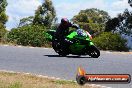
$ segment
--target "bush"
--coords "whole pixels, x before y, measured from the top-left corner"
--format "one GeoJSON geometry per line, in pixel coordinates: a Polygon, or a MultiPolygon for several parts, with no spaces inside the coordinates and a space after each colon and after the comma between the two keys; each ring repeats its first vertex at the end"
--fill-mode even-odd
{"type": "Polygon", "coordinates": [[[8,41],[11,42],[21,45],[27,46],[27,45],[36,47],[36,46],[40,47],[43,46],[47,46],[49,44],[45,37],[46,29],[45,27],[36,25],[27,25],[29,26],[18,27],[20,28],[13,29],[8,33],[7,38],[8,36],[8,41]]]}
{"type": "Polygon", "coordinates": [[[102,34],[97,37],[94,38],[93,41],[98,48],[103,50],[107,50],[122,51],[128,51],[129,49],[127,46],[127,40],[126,40],[123,38],[118,34],[114,34],[110,32],[103,32],[102,34]]]}
{"type": "Polygon", "coordinates": [[[6,32],[7,34],[7,31],[2,23],[0,23],[0,42],[4,42],[6,40],[4,39],[6,32]]]}

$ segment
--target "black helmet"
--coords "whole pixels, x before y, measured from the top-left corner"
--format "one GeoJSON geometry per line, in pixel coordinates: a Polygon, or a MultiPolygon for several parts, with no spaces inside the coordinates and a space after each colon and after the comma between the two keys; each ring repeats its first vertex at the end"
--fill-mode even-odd
{"type": "Polygon", "coordinates": [[[70,21],[66,18],[62,18],[61,21],[62,24],[68,24],[69,22],[70,21]]]}

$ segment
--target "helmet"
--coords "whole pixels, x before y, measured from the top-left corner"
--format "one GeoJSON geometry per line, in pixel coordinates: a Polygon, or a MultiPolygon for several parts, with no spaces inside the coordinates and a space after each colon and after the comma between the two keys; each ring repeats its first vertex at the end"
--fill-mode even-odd
{"type": "Polygon", "coordinates": [[[69,24],[69,20],[66,18],[62,18],[61,21],[62,24],[69,24]]]}

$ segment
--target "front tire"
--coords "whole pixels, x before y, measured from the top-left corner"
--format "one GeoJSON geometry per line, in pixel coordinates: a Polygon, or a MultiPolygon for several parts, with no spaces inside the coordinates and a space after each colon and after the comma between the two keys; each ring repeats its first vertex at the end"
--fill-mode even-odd
{"type": "Polygon", "coordinates": [[[95,46],[90,46],[89,52],[89,56],[93,57],[94,58],[98,58],[100,56],[100,52],[98,48],[95,46]]]}

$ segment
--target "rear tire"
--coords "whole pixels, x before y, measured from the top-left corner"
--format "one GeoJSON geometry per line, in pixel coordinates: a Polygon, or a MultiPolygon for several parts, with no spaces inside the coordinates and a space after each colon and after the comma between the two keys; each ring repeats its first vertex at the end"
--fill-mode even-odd
{"type": "Polygon", "coordinates": [[[64,56],[69,55],[61,48],[61,44],[57,39],[53,39],[52,44],[52,46],[55,51],[55,52],[59,54],[59,56],[64,56]]]}
{"type": "Polygon", "coordinates": [[[58,53],[60,50],[60,42],[56,41],[58,40],[53,40],[52,42],[52,46],[56,53],[58,53]]]}
{"type": "Polygon", "coordinates": [[[98,48],[95,46],[90,46],[89,53],[88,51],[89,55],[90,56],[94,58],[98,58],[100,56],[100,52],[98,48]]]}
{"type": "Polygon", "coordinates": [[[69,54],[64,53],[63,51],[59,52],[58,51],[59,56],[64,57],[68,55],[69,54]]]}

